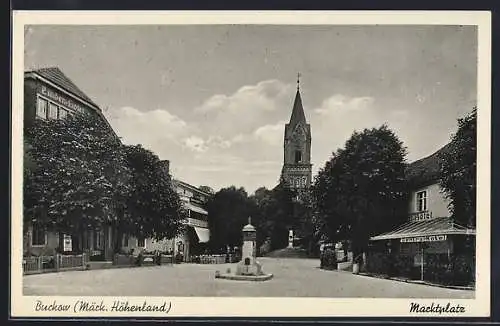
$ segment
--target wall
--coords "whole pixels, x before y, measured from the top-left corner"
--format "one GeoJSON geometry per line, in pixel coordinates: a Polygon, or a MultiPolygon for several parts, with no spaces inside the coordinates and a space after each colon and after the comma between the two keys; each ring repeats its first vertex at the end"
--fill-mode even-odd
{"type": "Polygon", "coordinates": [[[32,229],[31,226],[26,234],[25,232],[24,245],[25,245],[24,250],[24,254],[29,255],[29,254],[37,256],[44,255],[54,255],[55,251],[59,246],[59,234],[55,232],[46,232],[46,244],[42,246],[32,246],[31,243],[32,229]]]}
{"type": "Polygon", "coordinates": [[[425,187],[414,190],[411,194],[410,198],[409,207],[409,213],[416,213],[416,193],[420,191],[427,190],[427,210],[432,213],[432,217],[443,217],[451,215],[447,206],[450,201],[446,199],[439,186],[440,185],[436,183],[425,187]]]}

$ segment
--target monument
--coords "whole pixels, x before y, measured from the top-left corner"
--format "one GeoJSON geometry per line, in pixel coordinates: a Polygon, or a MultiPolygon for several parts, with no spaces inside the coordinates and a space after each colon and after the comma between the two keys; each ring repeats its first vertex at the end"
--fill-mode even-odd
{"type": "Polygon", "coordinates": [[[240,262],[237,263],[235,274],[230,273],[230,269],[227,274],[222,274],[217,270],[215,278],[235,280],[243,280],[264,281],[272,278],[274,274],[265,274],[262,270],[262,266],[256,259],[257,248],[256,243],[256,229],[251,223],[251,219],[249,216],[248,224],[244,226],[242,230],[243,234],[242,258],[240,262]]]}

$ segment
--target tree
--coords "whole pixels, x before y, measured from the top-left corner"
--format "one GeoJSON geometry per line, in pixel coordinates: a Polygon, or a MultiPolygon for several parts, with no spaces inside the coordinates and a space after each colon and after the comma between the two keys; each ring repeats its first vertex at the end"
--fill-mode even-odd
{"type": "Polygon", "coordinates": [[[453,136],[451,141],[449,150],[441,157],[442,161],[440,172],[441,176],[440,181],[440,185],[446,196],[450,201],[449,207],[453,218],[457,223],[467,226],[471,228],[475,228],[476,220],[476,167],[477,131],[477,108],[474,108],[471,112],[464,117],[458,120],[458,130],[453,136]]]}
{"type": "Polygon", "coordinates": [[[170,177],[163,168],[162,163],[157,155],[139,145],[133,146],[124,146],[124,150],[128,167],[131,172],[130,185],[130,190],[126,200],[126,210],[124,216],[119,225],[120,234],[124,233],[133,235],[137,237],[152,238],[160,240],[166,238],[172,238],[179,234],[183,229],[183,221],[187,216],[180,199],[174,188],[170,177]]]}
{"type": "Polygon", "coordinates": [[[336,241],[348,239],[352,241],[354,254],[357,258],[366,247],[370,236],[389,230],[401,223],[406,214],[406,185],[404,172],[406,151],[402,143],[387,126],[383,124],[380,128],[366,129],[361,132],[354,132],[350,139],[346,142],[344,149],[339,149],[325,165],[316,178],[313,186],[314,210],[318,216],[320,226],[328,235],[331,240],[336,241]]]}
{"type": "Polygon", "coordinates": [[[242,229],[244,225],[248,223],[248,218],[253,216],[252,224],[256,223],[254,215],[256,211],[254,203],[249,198],[246,191],[242,187],[238,188],[232,186],[220,190],[211,197],[207,204],[207,210],[210,217],[209,222],[209,227],[211,235],[210,240],[210,246],[215,250],[225,250],[226,246],[241,246],[242,242],[242,229]]]}
{"type": "Polygon", "coordinates": [[[25,173],[23,200],[25,225],[36,223],[39,226],[64,233],[75,234],[88,229],[96,229],[114,222],[118,219],[116,212],[123,206],[128,190],[128,180],[130,176],[121,147],[120,142],[101,118],[90,114],[79,114],[60,120],[45,120],[37,119],[25,132],[25,163],[30,166],[30,173],[25,173]]]}

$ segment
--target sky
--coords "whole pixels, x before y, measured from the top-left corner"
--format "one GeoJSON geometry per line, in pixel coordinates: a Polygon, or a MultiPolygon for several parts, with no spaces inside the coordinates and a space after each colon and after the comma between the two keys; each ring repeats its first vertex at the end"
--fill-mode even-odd
{"type": "Polygon", "coordinates": [[[477,30],[475,26],[291,25],[225,25],[47,26],[28,26],[25,33],[25,70],[57,66],[84,92],[101,107],[110,124],[125,144],[141,144],[163,159],[169,159],[173,177],[197,186],[207,185],[216,190],[233,185],[245,188],[249,194],[262,186],[272,188],[277,184],[283,162],[284,125],[289,121],[296,89],[297,72],[301,73],[300,88],[306,118],[311,125],[313,176],[322,168],[333,152],[342,147],[353,132],[386,124],[392,129],[408,149],[407,161],[411,162],[431,154],[447,143],[457,127],[457,120],[472,110],[477,101],[477,30]]]}

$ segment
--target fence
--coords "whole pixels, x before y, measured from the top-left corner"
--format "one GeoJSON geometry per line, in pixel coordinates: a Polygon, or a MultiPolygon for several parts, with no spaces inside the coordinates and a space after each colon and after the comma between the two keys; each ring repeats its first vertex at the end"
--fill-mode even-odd
{"type": "Polygon", "coordinates": [[[460,255],[434,254],[430,253],[425,255],[422,276],[422,270],[421,261],[416,265],[414,256],[406,255],[395,255],[391,256],[386,253],[370,253],[367,259],[366,270],[371,273],[392,276],[399,276],[406,277],[410,279],[419,280],[423,278],[422,280],[445,285],[459,285],[466,286],[475,283],[475,261],[473,255],[460,255]]]}
{"type": "Polygon", "coordinates": [[[194,263],[203,264],[217,264],[232,263],[237,262],[237,258],[235,255],[229,254],[231,255],[220,254],[218,255],[206,255],[192,256],[190,260],[190,262],[194,263]]]}
{"type": "Polygon", "coordinates": [[[54,272],[62,270],[70,270],[85,269],[88,261],[88,257],[86,254],[76,255],[64,255],[58,254],[54,256],[45,256],[23,257],[23,274],[33,274],[47,272],[54,272]]]}

